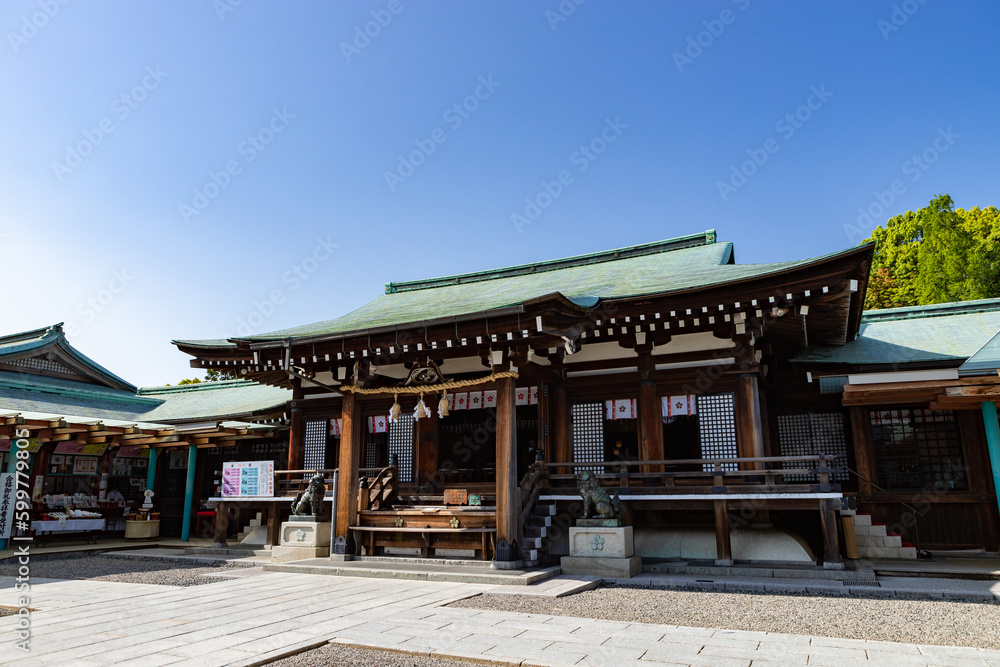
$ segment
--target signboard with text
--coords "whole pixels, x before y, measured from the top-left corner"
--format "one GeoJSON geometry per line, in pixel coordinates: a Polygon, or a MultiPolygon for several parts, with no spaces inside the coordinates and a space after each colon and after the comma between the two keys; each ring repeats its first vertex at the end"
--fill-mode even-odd
{"type": "Polygon", "coordinates": [[[11,535],[15,511],[15,497],[16,487],[14,474],[5,473],[0,475],[0,539],[8,539],[11,535]]]}
{"type": "Polygon", "coordinates": [[[229,462],[223,464],[222,487],[222,497],[257,496],[274,496],[274,461],[255,461],[253,462],[229,462]]]}

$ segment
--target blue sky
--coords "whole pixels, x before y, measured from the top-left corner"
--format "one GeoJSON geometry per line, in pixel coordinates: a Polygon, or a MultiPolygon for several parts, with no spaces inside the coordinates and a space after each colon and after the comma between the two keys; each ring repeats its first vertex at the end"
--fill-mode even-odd
{"type": "Polygon", "coordinates": [[[9,0],[0,14],[0,252],[5,302],[0,329],[5,333],[66,321],[74,345],[137,385],[172,383],[197,374],[168,341],[256,333],[337,317],[377,296],[387,283],[548,259],[717,229],[721,240],[734,242],[740,263],[780,261],[822,255],[855,244],[876,224],[948,192],[960,207],[996,205],[1000,143],[1000,5],[992,2],[897,1],[769,2],[483,1],[272,2],[230,0],[145,3],[9,0]]]}

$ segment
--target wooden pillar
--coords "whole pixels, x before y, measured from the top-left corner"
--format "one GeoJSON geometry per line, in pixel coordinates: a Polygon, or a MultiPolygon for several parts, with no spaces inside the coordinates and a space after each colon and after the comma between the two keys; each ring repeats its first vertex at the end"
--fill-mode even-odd
{"type": "Polygon", "coordinates": [[[867,480],[875,481],[875,462],[871,439],[871,430],[868,407],[849,407],[850,424],[852,440],[854,451],[854,460],[858,475],[858,487],[861,497],[869,499],[873,495],[875,490],[872,483],[867,480]]]}
{"type": "Polygon", "coordinates": [[[303,396],[300,379],[294,378],[292,382],[292,390],[291,413],[289,434],[288,469],[293,470],[301,470],[304,463],[304,443],[305,427],[304,416],[301,410],[301,403],[303,396]]]}
{"type": "MultiPolygon", "coordinates": [[[[746,373],[739,375],[737,383],[736,398],[736,410],[738,445],[740,457],[764,457],[764,442],[760,409],[760,401],[757,374],[746,373]]],[[[762,469],[762,464],[753,464],[744,469],[762,469]]]]}
{"type": "Polygon", "coordinates": [[[821,523],[824,545],[824,561],[823,565],[825,569],[844,569],[842,558],[840,554],[837,520],[837,510],[840,505],[840,501],[822,500],[820,504],[821,523]]]}
{"type": "Polygon", "coordinates": [[[364,424],[361,415],[361,406],[354,393],[345,391],[343,399],[341,436],[336,516],[335,539],[344,537],[348,546],[347,555],[354,555],[354,542],[349,527],[356,524],[357,514],[357,500],[359,492],[359,467],[364,424]]]}
{"type": "MultiPolygon", "coordinates": [[[[641,460],[645,461],[664,460],[663,424],[662,417],[662,403],[656,392],[656,383],[651,381],[645,381],[640,384],[639,390],[640,450],[639,455],[641,460]]],[[[643,472],[659,472],[663,470],[663,465],[657,466],[643,466],[643,472]]]]}
{"type": "Polygon", "coordinates": [[[270,502],[267,511],[267,533],[266,544],[273,546],[280,546],[280,533],[281,519],[279,507],[277,502],[270,502]]]}
{"type": "Polygon", "coordinates": [[[520,567],[520,560],[518,550],[518,526],[520,510],[520,501],[516,478],[517,466],[517,453],[515,411],[515,378],[505,377],[497,380],[496,443],[497,542],[498,546],[495,561],[498,567],[520,567]],[[503,553],[501,541],[505,541],[510,547],[508,553],[503,553]]]}
{"type": "Polygon", "coordinates": [[[213,524],[213,546],[219,548],[224,548],[228,546],[227,542],[228,524],[228,510],[225,502],[217,502],[215,509],[216,512],[213,524]]]}
{"type": "Polygon", "coordinates": [[[716,566],[732,566],[733,564],[731,545],[730,530],[727,507],[727,502],[724,500],[714,500],[715,525],[717,548],[717,556],[715,562],[716,566]]]}
{"type": "MultiPolygon", "coordinates": [[[[567,393],[564,387],[555,387],[550,394],[552,401],[552,412],[551,425],[553,440],[553,451],[550,461],[557,462],[572,462],[572,423],[567,393]]],[[[560,468],[558,473],[567,474],[572,471],[567,468],[560,468]]]]}

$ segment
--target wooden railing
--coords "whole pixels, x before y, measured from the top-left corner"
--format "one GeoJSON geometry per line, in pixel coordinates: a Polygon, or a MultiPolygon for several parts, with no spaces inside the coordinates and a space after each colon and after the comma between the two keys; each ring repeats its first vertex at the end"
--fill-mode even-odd
{"type": "Polygon", "coordinates": [[[294,497],[300,492],[305,490],[311,478],[317,473],[323,473],[326,479],[326,496],[332,495],[332,481],[337,469],[320,469],[316,470],[287,470],[275,471],[275,497],[294,497]]]}
{"type": "MultiPolygon", "coordinates": [[[[820,455],[801,456],[643,461],[561,462],[545,462],[533,464],[548,472],[541,477],[546,480],[549,491],[576,491],[576,472],[590,469],[602,487],[617,489],[633,495],[672,493],[683,494],[765,493],[784,492],[813,493],[839,491],[839,485],[831,483],[830,477],[841,470],[830,465],[836,456],[820,455]],[[810,477],[816,480],[788,479],[796,477],[810,477]],[[574,474],[565,474],[557,471],[571,469],[574,474]],[[661,467],[653,472],[642,471],[661,467]]],[[[527,489],[522,484],[522,495],[527,489]]]]}
{"type": "Polygon", "coordinates": [[[394,464],[383,468],[361,468],[358,473],[363,476],[358,501],[358,512],[384,509],[391,506],[396,500],[397,468],[394,464]],[[371,472],[377,473],[373,477],[368,478],[371,472]]]}

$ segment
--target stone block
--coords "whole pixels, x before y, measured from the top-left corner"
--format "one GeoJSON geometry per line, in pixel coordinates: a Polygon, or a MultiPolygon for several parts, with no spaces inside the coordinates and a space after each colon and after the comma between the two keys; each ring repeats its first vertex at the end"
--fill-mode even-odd
{"type": "Polygon", "coordinates": [[[900,549],[899,558],[904,559],[917,559],[917,551],[915,547],[901,547],[900,549]]]}
{"type": "Polygon", "coordinates": [[[902,547],[901,536],[887,536],[883,538],[885,547],[898,548],[902,547]]]}
{"type": "Polygon", "coordinates": [[[629,558],[634,556],[633,530],[631,526],[619,527],[584,527],[574,526],[569,529],[569,536],[570,556],[576,558],[596,557],[603,558],[629,558]]]}
{"type": "Polygon", "coordinates": [[[867,514],[856,514],[854,521],[856,527],[859,526],[871,526],[872,524],[871,516],[867,514]]]}
{"type": "Polygon", "coordinates": [[[330,544],[332,524],[328,522],[302,521],[290,521],[282,523],[280,533],[280,546],[297,548],[304,547],[327,547],[327,552],[330,544]]]}
{"type": "Polygon", "coordinates": [[[869,529],[869,534],[873,536],[883,537],[887,537],[887,531],[885,525],[879,526],[872,525],[869,529]]]}
{"type": "Polygon", "coordinates": [[[859,548],[881,546],[885,546],[882,542],[882,538],[878,538],[867,535],[856,535],[856,543],[859,548]]]}
{"type": "Polygon", "coordinates": [[[561,560],[561,570],[565,574],[588,575],[609,578],[630,578],[641,572],[642,566],[641,556],[634,556],[622,558],[596,557],[585,557],[563,556],[561,560]]]}
{"type": "Polygon", "coordinates": [[[275,546],[271,548],[271,555],[272,561],[279,562],[284,562],[325,557],[329,555],[329,545],[320,547],[275,546]]]}

